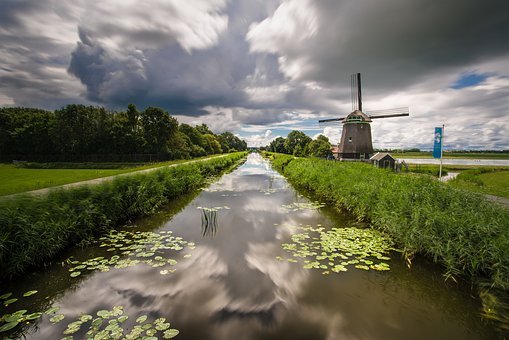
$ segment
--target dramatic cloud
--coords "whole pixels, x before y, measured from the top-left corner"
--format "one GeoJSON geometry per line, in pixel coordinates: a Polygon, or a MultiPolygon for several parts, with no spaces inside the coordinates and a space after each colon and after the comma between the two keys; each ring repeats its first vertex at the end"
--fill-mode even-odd
{"type": "Polygon", "coordinates": [[[411,117],[375,121],[372,126],[375,147],[430,147],[433,127],[445,124],[449,148],[486,148],[509,149],[509,45],[506,41],[509,34],[508,1],[450,0],[434,3],[424,0],[406,1],[268,0],[189,0],[184,2],[175,0],[114,0],[105,2],[44,0],[5,0],[0,3],[0,105],[38,106],[51,109],[73,102],[103,105],[112,108],[125,108],[129,102],[143,108],[150,105],[163,107],[184,122],[208,124],[215,132],[230,130],[244,138],[252,145],[261,145],[294,129],[301,129],[312,137],[321,132],[337,144],[342,126],[318,127],[317,119],[344,116],[351,111],[349,74],[361,71],[363,78],[364,108],[373,110],[404,106],[410,106],[411,117]]]}

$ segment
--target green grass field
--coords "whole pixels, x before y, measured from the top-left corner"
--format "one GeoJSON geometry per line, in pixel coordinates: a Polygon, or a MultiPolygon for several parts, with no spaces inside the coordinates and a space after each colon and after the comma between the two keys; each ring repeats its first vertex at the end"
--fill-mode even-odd
{"type": "MultiPolygon", "coordinates": [[[[495,159],[493,160],[502,159],[509,159],[509,153],[487,153],[489,152],[484,153],[452,152],[444,152],[443,157],[446,158],[457,158],[480,159],[495,159]]],[[[406,152],[404,153],[391,153],[394,157],[399,158],[432,158],[432,152],[406,152]]]]}
{"type": "MultiPolygon", "coordinates": [[[[0,181],[0,196],[2,196],[51,187],[77,182],[116,175],[145,169],[165,166],[190,161],[188,160],[178,160],[174,161],[170,161],[129,168],[114,169],[39,169],[19,168],[12,164],[0,164],[0,177],[3,181],[0,181]]],[[[211,156],[203,157],[196,159],[203,159],[211,156]]]]}
{"type": "Polygon", "coordinates": [[[454,187],[468,190],[502,197],[509,198],[509,170],[497,171],[493,169],[485,169],[477,169],[473,170],[468,170],[464,171],[455,179],[449,182],[449,185],[454,187]]]}

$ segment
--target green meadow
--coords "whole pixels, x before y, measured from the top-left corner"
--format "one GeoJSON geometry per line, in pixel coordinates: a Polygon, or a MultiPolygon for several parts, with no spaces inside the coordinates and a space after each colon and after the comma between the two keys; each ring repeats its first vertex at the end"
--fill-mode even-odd
{"type": "MultiPolygon", "coordinates": [[[[495,159],[493,160],[502,159],[509,159],[509,153],[505,152],[504,153],[492,152],[444,152],[443,157],[446,158],[457,158],[480,159],[495,159]]],[[[419,152],[403,152],[399,153],[397,152],[391,153],[394,157],[399,158],[432,158],[432,152],[426,152],[423,151],[419,152]]]]}
{"type": "MultiPolygon", "coordinates": [[[[29,163],[30,168],[18,166],[13,164],[0,164],[0,177],[2,180],[0,183],[0,196],[15,194],[33,190],[47,188],[77,182],[132,172],[152,168],[157,168],[190,161],[188,160],[176,160],[164,162],[154,163],[131,167],[123,162],[120,167],[118,164],[112,163],[103,164],[101,163],[72,163],[68,164],[48,163],[29,163]],[[71,164],[74,168],[68,168],[71,164]]],[[[210,155],[205,157],[195,158],[194,160],[210,158],[210,155]]]]}
{"type": "Polygon", "coordinates": [[[509,198],[509,169],[483,168],[478,169],[474,169],[462,171],[455,179],[451,180],[448,184],[456,188],[468,190],[502,197],[509,198]]]}

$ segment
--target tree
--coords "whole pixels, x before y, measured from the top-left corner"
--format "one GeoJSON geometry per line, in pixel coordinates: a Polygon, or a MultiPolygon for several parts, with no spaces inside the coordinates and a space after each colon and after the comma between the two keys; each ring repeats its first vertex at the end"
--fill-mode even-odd
{"type": "Polygon", "coordinates": [[[178,126],[178,121],[162,109],[153,107],[149,107],[141,113],[141,123],[143,131],[143,136],[145,140],[145,151],[149,153],[161,153],[166,154],[169,152],[168,145],[168,141],[177,130],[178,126]]]}
{"type": "Polygon", "coordinates": [[[203,137],[203,135],[198,129],[191,126],[187,124],[181,124],[179,127],[179,131],[187,135],[193,144],[200,147],[205,147],[205,143],[206,143],[203,137]]]}
{"type": "Polygon", "coordinates": [[[200,124],[202,125],[198,125],[195,127],[202,135],[209,134],[213,135],[213,133],[208,127],[206,124],[200,124]]]}
{"type": "Polygon", "coordinates": [[[211,134],[204,134],[203,136],[206,142],[206,146],[205,151],[209,154],[215,154],[222,153],[221,145],[220,144],[215,135],[211,134]]]}
{"type": "Polygon", "coordinates": [[[298,153],[301,154],[303,153],[307,145],[312,139],[308,136],[303,133],[304,132],[294,130],[294,131],[290,132],[287,137],[284,144],[285,149],[288,154],[292,154],[296,156],[295,149],[298,145],[299,147],[297,150],[298,153]]]}
{"type": "Polygon", "coordinates": [[[317,157],[324,157],[324,158],[332,155],[331,146],[329,140],[326,136],[320,135],[316,138],[318,139],[313,140],[307,145],[306,152],[305,152],[308,156],[317,157]]]}
{"type": "Polygon", "coordinates": [[[286,153],[285,144],[285,138],[281,137],[278,137],[272,141],[269,146],[268,149],[270,152],[285,153],[286,153]]]}

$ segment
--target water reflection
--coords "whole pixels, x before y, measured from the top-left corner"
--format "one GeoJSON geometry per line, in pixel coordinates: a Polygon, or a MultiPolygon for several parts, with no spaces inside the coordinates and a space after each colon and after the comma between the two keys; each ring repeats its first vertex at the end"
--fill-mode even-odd
{"type": "Polygon", "coordinates": [[[217,227],[217,211],[215,210],[203,209],[202,212],[201,218],[202,232],[202,236],[205,237],[214,237],[216,233],[217,227]]]}
{"type": "MultiPolygon", "coordinates": [[[[197,196],[189,196],[186,207],[171,214],[163,214],[136,222],[136,230],[173,231],[173,235],[197,244],[190,257],[178,255],[174,273],[161,276],[159,269],[143,264],[133,267],[92,273],[71,281],[66,268],[56,265],[22,283],[23,289],[39,289],[41,293],[40,304],[47,300],[58,306],[67,319],[53,326],[45,316],[26,335],[29,339],[59,339],[68,322],[82,314],[94,314],[99,310],[121,305],[129,317],[124,326],[132,329],[138,316],[145,315],[152,319],[163,316],[180,332],[178,339],[422,339],[438,338],[459,339],[491,339],[497,336],[491,328],[480,321],[477,301],[469,297],[468,290],[445,284],[438,269],[426,263],[415,263],[411,271],[397,257],[390,263],[391,271],[382,273],[351,270],[345,273],[323,276],[320,270],[305,270],[302,264],[276,260],[277,256],[287,256],[280,244],[288,241],[295,226],[320,225],[325,227],[358,226],[357,222],[328,208],[287,211],[282,206],[294,203],[308,203],[308,199],[300,195],[258,155],[250,155],[248,161],[233,173],[226,175],[197,196]]],[[[68,254],[82,260],[102,255],[103,248],[92,247],[81,250],[75,250],[68,254]]],[[[78,333],[77,339],[84,337],[84,333],[78,333]]]]}

